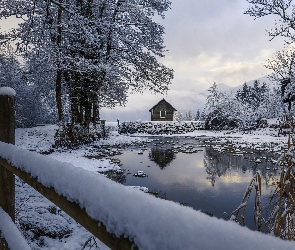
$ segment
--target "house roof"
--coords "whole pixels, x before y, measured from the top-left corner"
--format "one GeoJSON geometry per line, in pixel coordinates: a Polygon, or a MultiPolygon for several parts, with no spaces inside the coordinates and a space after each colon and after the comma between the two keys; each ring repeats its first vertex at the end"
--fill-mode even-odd
{"type": "Polygon", "coordinates": [[[153,109],[157,106],[162,102],[164,102],[168,105],[175,111],[177,111],[174,107],[163,98],[162,100],[161,100],[148,111],[151,112],[152,110],[153,109]]]}

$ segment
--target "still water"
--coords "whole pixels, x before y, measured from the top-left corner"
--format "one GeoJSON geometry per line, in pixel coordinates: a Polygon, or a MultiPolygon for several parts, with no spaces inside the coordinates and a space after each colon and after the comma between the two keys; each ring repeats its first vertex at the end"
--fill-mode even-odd
{"type": "MultiPolygon", "coordinates": [[[[192,207],[195,209],[217,217],[226,219],[230,213],[236,209],[240,204],[247,187],[256,171],[260,170],[262,177],[262,200],[265,207],[273,187],[274,177],[280,175],[272,162],[276,156],[269,155],[265,152],[256,153],[250,152],[245,149],[228,152],[220,152],[228,145],[208,145],[207,138],[164,138],[159,137],[154,139],[150,142],[140,148],[127,148],[123,150],[121,155],[114,157],[120,161],[125,172],[118,180],[125,185],[132,186],[142,186],[147,187],[149,191],[158,192],[161,197],[192,207]],[[148,177],[137,177],[133,175],[142,170],[148,177]]],[[[254,228],[252,207],[254,207],[253,196],[249,203],[246,213],[247,227],[254,228]]]]}

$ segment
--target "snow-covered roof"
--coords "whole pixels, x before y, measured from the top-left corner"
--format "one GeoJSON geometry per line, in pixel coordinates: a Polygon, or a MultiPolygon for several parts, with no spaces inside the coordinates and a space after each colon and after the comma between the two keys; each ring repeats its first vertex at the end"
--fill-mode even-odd
{"type": "Polygon", "coordinates": [[[151,110],[152,110],[156,107],[161,103],[163,102],[167,104],[167,105],[171,107],[171,109],[174,109],[172,110],[177,111],[172,105],[163,98],[162,100],[161,100],[148,111],[151,112],[151,110]]]}
{"type": "Polygon", "coordinates": [[[0,95],[7,96],[16,96],[16,92],[13,88],[7,87],[1,87],[0,90],[0,95]]]}

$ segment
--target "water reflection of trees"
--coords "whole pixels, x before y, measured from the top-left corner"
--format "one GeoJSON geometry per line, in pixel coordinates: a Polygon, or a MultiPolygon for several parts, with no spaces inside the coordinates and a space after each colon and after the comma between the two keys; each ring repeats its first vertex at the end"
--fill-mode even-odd
{"type": "Polygon", "coordinates": [[[277,173],[272,170],[266,170],[267,166],[272,169],[273,165],[269,162],[265,162],[261,164],[257,164],[248,160],[241,156],[235,156],[232,154],[223,152],[219,152],[210,148],[206,148],[204,156],[204,167],[206,168],[206,172],[208,176],[205,178],[210,181],[212,186],[214,186],[217,178],[223,176],[225,176],[229,174],[231,170],[238,172],[242,172],[244,175],[247,171],[251,171],[254,176],[257,171],[260,171],[262,177],[265,181],[267,187],[273,183],[272,179],[277,173]]]}
{"type": "Polygon", "coordinates": [[[231,167],[231,159],[228,154],[220,154],[222,153],[216,151],[209,148],[206,148],[204,156],[204,166],[206,169],[207,176],[206,179],[210,181],[212,186],[214,186],[216,181],[216,178],[225,175],[227,169],[231,167]]]}
{"type": "Polygon", "coordinates": [[[125,184],[127,179],[127,174],[124,172],[119,172],[111,170],[111,171],[106,172],[105,174],[107,177],[108,178],[116,182],[121,184],[125,184]]]}
{"type": "Polygon", "coordinates": [[[152,147],[150,152],[149,155],[149,159],[157,164],[160,168],[160,169],[164,169],[172,163],[172,162],[176,157],[174,152],[172,148],[166,148],[152,147]]]}

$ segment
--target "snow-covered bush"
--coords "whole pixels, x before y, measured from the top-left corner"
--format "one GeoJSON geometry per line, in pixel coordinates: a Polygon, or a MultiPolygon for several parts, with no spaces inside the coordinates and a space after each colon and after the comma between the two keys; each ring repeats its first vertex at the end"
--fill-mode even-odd
{"type": "Polygon", "coordinates": [[[220,130],[235,129],[241,126],[242,121],[236,118],[236,117],[224,115],[218,108],[217,110],[215,110],[211,113],[207,115],[207,117],[205,121],[205,129],[208,130],[220,130]]]}
{"type": "Polygon", "coordinates": [[[90,143],[102,137],[106,136],[107,131],[106,130],[104,125],[98,125],[95,127],[92,125],[87,128],[78,124],[66,124],[62,126],[60,126],[55,135],[55,147],[57,147],[74,148],[84,144],[90,143]]]}
{"type": "Polygon", "coordinates": [[[258,81],[256,81],[253,88],[245,83],[242,89],[237,92],[236,96],[230,96],[219,91],[215,82],[209,90],[209,94],[207,100],[204,111],[205,117],[205,129],[216,130],[233,129],[237,128],[243,130],[254,129],[264,127],[266,127],[265,119],[278,117],[282,111],[282,102],[279,93],[274,88],[271,92],[264,82],[261,87],[258,81]]]}

